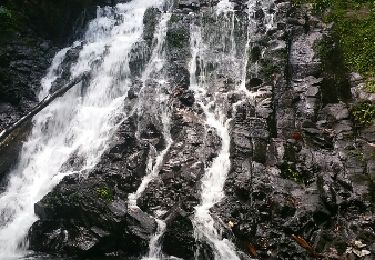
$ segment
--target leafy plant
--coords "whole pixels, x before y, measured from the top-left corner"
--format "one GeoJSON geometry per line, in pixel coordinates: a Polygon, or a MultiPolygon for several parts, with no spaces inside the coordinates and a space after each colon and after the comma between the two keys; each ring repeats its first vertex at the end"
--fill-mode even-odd
{"type": "Polygon", "coordinates": [[[96,190],[98,191],[97,192],[100,198],[105,199],[103,200],[111,201],[113,200],[113,196],[112,191],[108,188],[100,188],[96,190]]]}
{"type": "Polygon", "coordinates": [[[12,18],[12,14],[10,10],[5,7],[1,6],[0,7],[0,17],[3,17],[12,18]]]}
{"type": "Polygon", "coordinates": [[[371,0],[293,0],[294,5],[309,3],[313,4],[316,12],[320,13],[326,22],[334,22],[334,34],[339,40],[339,46],[342,50],[346,63],[350,68],[366,76],[373,76],[375,72],[375,2],[371,0]]]}
{"type": "Polygon", "coordinates": [[[365,89],[366,91],[371,93],[375,93],[375,80],[371,79],[372,80],[368,79],[365,84],[365,89]]]}
{"type": "Polygon", "coordinates": [[[347,153],[350,155],[355,158],[359,161],[363,162],[365,161],[365,157],[363,151],[362,151],[359,149],[355,149],[351,150],[347,153]]]}
{"type": "Polygon", "coordinates": [[[370,103],[366,102],[360,102],[353,107],[352,113],[354,120],[357,126],[362,127],[364,127],[372,125],[375,119],[375,106],[370,103]]]}
{"type": "Polygon", "coordinates": [[[281,167],[281,174],[283,178],[286,178],[294,181],[298,183],[304,183],[305,179],[305,176],[300,172],[296,170],[295,166],[287,163],[284,163],[281,167]]]}

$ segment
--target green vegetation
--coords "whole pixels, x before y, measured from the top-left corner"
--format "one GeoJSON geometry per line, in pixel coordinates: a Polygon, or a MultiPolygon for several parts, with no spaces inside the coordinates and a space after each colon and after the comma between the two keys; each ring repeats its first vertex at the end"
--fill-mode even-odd
{"type": "Polygon", "coordinates": [[[10,1],[5,3],[7,4],[0,7],[0,43],[5,41],[6,42],[14,38],[18,33],[23,32],[28,28],[28,23],[23,12],[25,11],[21,8],[18,8],[15,2],[10,1]]]}
{"type": "Polygon", "coordinates": [[[13,30],[14,28],[14,21],[12,13],[8,8],[1,6],[0,7],[0,38],[2,38],[9,35],[13,30]]]}
{"type": "Polygon", "coordinates": [[[260,60],[261,68],[261,73],[267,78],[272,78],[272,75],[277,72],[279,71],[278,67],[275,63],[275,62],[270,59],[262,59],[260,60]]]}
{"type": "Polygon", "coordinates": [[[100,188],[96,190],[98,191],[97,192],[100,198],[101,198],[108,201],[112,201],[113,199],[113,195],[112,191],[108,188],[100,188]]]}
{"type": "Polygon", "coordinates": [[[284,178],[286,178],[294,181],[298,183],[304,183],[305,181],[305,176],[300,172],[296,170],[295,166],[287,163],[284,163],[281,167],[281,176],[284,178]]]}
{"type": "Polygon", "coordinates": [[[322,62],[322,66],[323,80],[321,87],[322,95],[322,100],[324,104],[331,103],[335,103],[339,101],[339,100],[346,101],[351,99],[351,88],[348,79],[348,68],[347,68],[342,49],[339,47],[339,43],[336,37],[331,35],[327,35],[320,41],[315,43],[314,49],[322,62]]]}
{"type": "Polygon", "coordinates": [[[366,102],[360,102],[355,105],[352,110],[352,114],[356,125],[358,127],[364,127],[372,125],[375,119],[375,107],[373,104],[366,102]]]}
{"type": "Polygon", "coordinates": [[[316,11],[321,14],[326,22],[335,22],[334,33],[339,40],[340,49],[342,49],[345,60],[350,69],[358,72],[366,76],[374,76],[375,70],[375,2],[371,0],[294,0],[294,4],[312,3],[316,11]]]}
{"type": "Polygon", "coordinates": [[[375,80],[373,79],[368,79],[365,84],[365,89],[366,91],[371,93],[375,93],[375,80]]]}
{"type": "Polygon", "coordinates": [[[6,17],[4,18],[11,18],[12,16],[11,11],[5,7],[1,6],[0,7],[0,17],[2,18],[6,17]]]}
{"type": "Polygon", "coordinates": [[[178,15],[174,13],[173,13],[170,19],[170,23],[172,24],[177,23],[183,19],[178,15]]]}
{"type": "Polygon", "coordinates": [[[365,160],[365,156],[362,150],[358,149],[352,149],[354,150],[350,150],[348,153],[349,155],[353,157],[359,161],[364,162],[365,160]]]}

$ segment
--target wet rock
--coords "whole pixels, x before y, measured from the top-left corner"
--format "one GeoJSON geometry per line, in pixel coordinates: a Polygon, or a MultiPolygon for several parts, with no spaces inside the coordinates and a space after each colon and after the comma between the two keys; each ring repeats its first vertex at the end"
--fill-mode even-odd
{"type": "MultiPolygon", "coordinates": [[[[135,138],[135,121],[131,118],[123,122],[113,138],[113,142],[108,150],[102,157],[95,170],[88,176],[82,179],[82,175],[74,174],[66,177],[43,199],[33,207],[40,220],[35,223],[30,231],[30,246],[33,250],[68,255],[91,256],[89,255],[101,256],[119,250],[123,256],[139,256],[144,254],[148,249],[149,240],[156,229],[156,222],[151,216],[137,208],[128,208],[127,201],[128,194],[135,191],[144,175],[149,148],[135,138]]],[[[61,168],[70,169],[80,162],[79,158],[73,158],[61,168]]]]}
{"type": "Polygon", "coordinates": [[[194,236],[193,225],[187,213],[181,210],[175,209],[168,218],[166,224],[167,224],[166,231],[163,236],[163,240],[162,247],[163,251],[169,255],[172,256],[184,259],[194,259],[196,244],[194,236]]]}
{"type": "MultiPolygon", "coordinates": [[[[221,235],[235,244],[242,259],[256,258],[306,259],[313,255],[341,260],[347,254],[374,254],[374,220],[371,216],[374,199],[374,177],[375,161],[373,157],[374,127],[363,128],[356,136],[345,95],[332,95],[328,88],[332,76],[322,69],[324,62],[313,47],[328,34],[328,28],[305,7],[292,7],[289,2],[277,1],[270,5],[259,1],[253,14],[254,30],[252,36],[245,78],[247,90],[254,91],[250,97],[236,91],[238,71],[231,71],[231,62],[241,65],[241,54],[246,47],[247,8],[243,1],[233,1],[236,9],[233,35],[236,46],[230,49],[231,39],[224,31],[231,30],[233,24],[221,19],[213,19],[211,6],[218,2],[180,0],[172,9],[173,16],[169,22],[165,52],[165,94],[169,95],[167,103],[170,120],[171,143],[164,137],[160,103],[154,102],[142,102],[142,114],[125,121],[112,139],[110,146],[92,172],[68,176],[50,193],[34,206],[39,219],[30,232],[31,249],[71,255],[100,256],[117,252],[125,256],[140,256],[145,254],[151,236],[155,231],[155,223],[151,217],[161,217],[167,224],[160,242],[165,255],[187,259],[214,259],[212,247],[203,240],[195,240],[193,223],[195,208],[201,201],[202,178],[219,154],[223,142],[217,132],[206,123],[205,112],[189,89],[190,81],[191,50],[189,45],[191,24],[203,26],[201,32],[209,47],[205,57],[196,57],[197,76],[204,74],[205,99],[218,98],[209,110],[213,113],[218,106],[223,109],[230,125],[230,167],[224,186],[225,198],[210,210],[221,235]],[[137,201],[139,209],[127,208],[127,196],[138,188],[150,162],[154,165],[154,158],[167,147],[156,175],[137,201]],[[217,65],[217,54],[236,52],[236,56],[226,60],[228,66],[217,65]],[[266,18],[272,12],[276,23],[271,28],[266,23],[266,18]],[[352,241],[360,241],[367,246],[352,241]]],[[[144,45],[134,46],[132,70],[136,74],[142,71],[142,49],[151,46],[154,27],[159,13],[149,9],[145,21],[144,45]]],[[[139,94],[140,83],[135,80],[126,100],[131,106],[139,98],[153,101],[155,81],[148,80],[143,91],[139,94]]],[[[352,75],[353,99],[372,99],[362,93],[363,78],[352,75]]],[[[75,153],[62,169],[75,169],[83,160],[75,153]]],[[[24,67],[30,66],[26,63],[19,63],[24,67]]]]}
{"type": "Polygon", "coordinates": [[[188,91],[184,92],[180,97],[180,101],[186,106],[190,106],[189,107],[193,105],[195,101],[194,95],[195,94],[190,91],[188,91]]]}
{"type": "MultiPolygon", "coordinates": [[[[30,231],[30,248],[37,251],[40,250],[51,253],[58,253],[66,255],[95,256],[102,256],[113,251],[122,251],[124,255],[135,256],[144,254],[147,250],[150,237],[156,229],[156,224],[153,218],[138,209],[129,209],[123,201],[116,201],[102,203],[88,202],[88,198],[77,192],[69,195],[71,204],[66,204],[67,199],[64,199],[64,193],[59,193],[61,210],[54,207],[53,211],[50,207],[58,201],[42,201],[35,205],[35,212],[39,215],[40,220],[34,223],[30,231]],[[81,204],[77,201],[72,201],[73,195],[83,201],[81,204]],[[62,213],[57,216],[53,214],[60,211],[62,213]],[[80,214],[79,218],[74,212],[80,214]]],[[[87,195],[91,195],[95,201],[97,197],[95,188],[91,194],[89,194],[89,189],[84,189],[87,195]]]]}

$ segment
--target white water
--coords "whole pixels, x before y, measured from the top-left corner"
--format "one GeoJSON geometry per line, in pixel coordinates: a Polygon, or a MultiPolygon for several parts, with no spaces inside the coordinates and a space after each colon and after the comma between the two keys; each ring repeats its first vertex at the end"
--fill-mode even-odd
{"type": "MultiPolygon", "coordinates": [[[[206,126],[215,130],[218,136],[221,140],[221,148],[218,155],[213,161],[210,167],[205,170],[205,174],[202,181],[201,203],[195,209],[195,213],[193,221],[196,238],[198,240],[207,242],[211,245],[216,260],[239,260],[235,247],[230,241],[222,238],[220,232],[215,225],[215,221],[210,213],[210,209],[217,203],[223,199],[225,195],[223,190],[226,178],[230,170],[230,120],[226,117],[228,110],[234,114],[238,105],[244,102],[250,101],[262,94],[262,91],[250,91],[246,89],[246,75],[248,62],[247,58],[253,39],[255,39],[256,21],[253,20],[253,15],[256,5],[256,0],[251,0],[247,3],[249,11],[249,23],[246,33],[246,43],[242,54],[237,56],[236,43],[234,36],[235,24],[235,13],[233,9],[233,4],[228,0],[221,0],[216,7],[216,13],[217,19],[221,19],[224,23],[223,27],[228,26],[232,27],[225,32],[221,32],[220,35],[227,33],[230,38],[230,48],[227,48],[223,35],[223,46],[221,54],[213,53],[211,44],[217,39],[215,38],[210,39],[211,35],[215,36],[215,31],[208,35],[203,35],[204,28],[193,25],[191,27],[191,48],[192,58],[190,64],[190,73],[191,89],[194,91],[196,100],[200,105],[204,112],[206,120],[206,126]],[[210,85],[210,80],[205,69],[205,63],[214,61],[221,65],[214,71],[216,73],[220,72],[230,77],[234,78],[236,82],[234,87],[231,91],[242,97],[229,108],[223,105],[231,103],[226,99],[229,92],[221,93],[219,89],[211,89],[215,86],[210,85]],[[201,72],[197,79],[196,75],[197,68],[196,63],[197,57],[200,60],[201,72]],[[212,95],[205,95],[208,91],[212,95]]],[[[267,14],[266,19],[266,26],[268,30],[272,27],[273,17],[267,14]]],[[[199,254],[195,258],[200,259],[199,254]]]]}
{"type": "MultiPolygon", "coordinates": [[[[138,112],[139,117],[145,113],[152,113],[156,115],[160,114],[160,118],[157,119],[162,123],[162,132],[165,143],[165,148],[157,154],[155,147],[151,147],[146,174],[137,190],[129,195],[128,199],[129,207],[137,207],[137,201],[153,179],[157,178],[158,176],[166,155],[170,149],[173,141],[170,133],[171,123],[169,108],[167,103],[169,99],[169,95],[165,94],[163,90],[168,86],[162,70],[165,63],[165,41],[168,23],[172,15],[169,10],[162,14],[160,21],[156,29],[156,33],[154,36],[156,43],[150,61],[145,70],[142,76],[143,85],[140,92],[138,112]],[[152,80],[156,82],[156,88],[153,90],[157,96],[151,96],[152,100],[149,100],[145,93],[147,91],[147,87],[148,80],[152,80]]],[[[160,219],[155,219],[158,225],[158,229],[151,239],[149,246],[149,252],[147,256],[142,259],[147,260],[152,260],[163,259],[164,257],[161,249],[160,240],[163,235],[166,228],[166,225],[164,221],[160,219]]]]}
{"type": "Polygon", "coordinates": [[[70,49],[71,48],[64,48],[57,53],[53,59],[52,63],[48,71],[47,76],[43,78],[41,84],[42,88],[38,95],[39,100],[41,100],[48,96],[51,88],[52,83],[58,78],[61,76],[60,66],[66,54],[70,49]]]}
{"type": "Polygon", "coordinates": [[[166,224],[163,220],[157,219],[156,220],[156,221],[158,225],[158,229],[154,236],[151,238],[150,243],[150,247],[149,252],[147,257],[142,258],[142,260],[160,260],[165,258],[162,252],[160,241],[166,229],[166,224]]]}
{"type": "MultiPolygon", "coordinates": [[[[24,143],[17,167],[11,172],[9,181],[6,191],[0,195],[0,259],[11,259],[20,257],[26,253],[27,243],[25,237],[33,222],[37,220],[32,206],[54,187],[63,177],[74,172],[63,171],[61,167],[73,153],[83,159],[84,163],[75,171],[84,176],[97,162],[103,152],[107,147],[108,140],[120,124],[116,118],[125,118],[123,111],[123,103],[130,85],[129,53],[133,45],[141,39],[143,28],[143,15],[147,7],[158,6],[162,5],[162,0],[135,0],[129,3],[118,4],[115,8],[105,8],[98,11],[99,17],[90,23],[78,61],[71,69],[72,79],[87,71],[92,71],[92,77],[87,88],[82,92],[80,86],[76,86],[33,118],[34,125],[28,141],[24,143]]],[[[56,56],[49,73],[42,82],[43,86],[40,94],[41,98],[48,94],[51,83],[58,77],[58,66],[64,55],[65,49],[56,56]]]]}
{"type": "MultiPolygon", "coordinates": [[[[221,140],[221,148],[218,155],[213,161],[211,166],[206,170],[202,180],[201,203],[195,209],[195,213],[193,221],[195,234],[197,240],[207,241],[213,247],[215,259],[220,260],[239,260],[234,246],[229,240],[223,239],[215,226],[215,222],[210,213],[210,209],[224,198],[225,194],[223,189],[226,177],[230,169],[230,119],[227,120],[225,102],[226,94],[218,91],[214,91],[211,97],[207,97],[206,93],[209,87],[204,70],[205,57],[209,51],[209,45],[203,41],[202,33],[202,29],[192,24],[191,29],[191,48],[192,58],[190,64],[190,88],[194,91],[196,102],[200,104],[204,112],[206,127],[213,128],[221,140]],[[202,72],[198,80],[196,77],[197,66],[196,61],[199,56],[202,72]]],[[[224,43],[220,62],[226,66],[230,66],[235,64],[235,42],[233,38],[234,32],[230,31],[231,43],[231,53],[224,53],[225,47],[224,43]]],[[[225,15],[232,12],[232,17],[230,23],[232,30],[234,29],[234,13],[232,4],[227,0],[223,0],[218,5],[216,15],[225,15]]],[[[222,16],[217,19],[227,19],[222,16]]],[[[199,254],[195,258],[200,259],[199,254]]],[[[223,68],[226,72],[228,68],[223,68]]],[[[236,72],[236,68],[232,71],[236,72]]]]}
{"type": "MultiPolygon", "coordinates": [[[[136,202],[140,197],[151,181],[157,177],[160,171],[165,155],[169,151],[172,144],[172,139],[170,131],[170,118],[169,109],[166,103],[168,102],[169,96],[163,93],[162,89],[167,83],[164,78],[163,73],[160,73],[164,65],[165,51],[164,49],[165,45],[165,39],[167,31],[167,24],[171,17],[171,12],[167,12],[162,15],[158,30],[156,37],[157,41],[157,46],[154,48],[151,60],[143,75],[143,84],[142,91],[146,88],[147,81],[151,78],[157,82],[157,87],[154,91],[157,93],[156,97],[151,97],[155,100],[142,100],[142,92],[140,98],[141,100],[138,114],[151,112],[157,114],[160,109],[160,119],[163,128],[162,131],[163,137],[166,143],[165,147],[156,157],[154,163],[152,154],[149,159],[149,165],[147,168],[146,176],[142,180],[141,184],[137,190],[133,193],[129,194],[129,207],[136,207],[136,202]],[[144,106],[151,106],[151,108],[145,109],[144,106]],[[159,107],[153,107],[153,105],[157,105],[159,107]],[[154,77],[150,76],[154,74],[154,77]]],[[[154,153],[154,149],[150,150],[154,153]]]]}
{"type": "MultiPolygon", "coordinates": [[[[17,258],[25,253],[26,244],[24,237],[36,217],[33,213],[33,204],[39,200],[65,176],[74,172],[61,170],[61,166],[74,153],[85,160],[82,166],[74,171],[84,176],[96,163],[107,146],[107,142],[120,123],[115,118],[124,118],[129,115],[123,114],[123,101],[130,86],[129,54],[132,47],[141,37],[143,26],[143,14],[146,8],[152,6],[161,7],[163,0],[134,0],[130,3],[120,4],[113,8],[99,9],[99,18],[91,22],[90,27],[85,36],[83,48],[78,62],[72,69],[72,78],[86,71],[91,71],[93,76],[87,89],[81,91],[80,86],[76,86],[62,98],[54,102],[34,118],[34,126],[31,136],[24,146],[18,166],[12,173],[6,192],[0,195],[0,259],[17,258]],[[116,20],[121,16],[121,22],[116,20]]],[[[225,93],[219,91],[212,91],[212,96],[206,95],[211,87],[204,68],[210,47],[203,39],[202,28],[192,26],[191,45],[192,57],[190,65],[191,87],[195,94],[195,98],[204,111],[206,128],[213,129],[221,140],[221,147],[218,155],[206,170],[202,182],[201,204],[196,209],[193,222],[197,239],[207,241],[213,247],[216,260],[238,260],[234,246],[230,241],[221,238],[220,230],[215,227],[215,222],[210,213],[210,209],[224,198],[223,186],[230,168],[230,121],[227,117],[228,110],[234,110],[238,102],[229,108],[224,104],[229,104],[225,93]],[[200,77],[195,77],[197,57],[201,60],[202,71],[200,77]]],[[[168,84],[161,72],[164,65],[164,44],[167,27],[171,14],[166,12],[162,16],[156,32],[152,57],[142,76],[143,85],[140,95],[138,114],[154,111],[157,120],[162,122],[162,132],[166,145],[162,151],[151,150],[147,174],[137,191],[129,196],[129,206],[136,207],[136,202],[152,180],[158,177],[164,159],[172,144],[170,129],[170,116],[167,103],[169,96],[163,92],[168,84]],[[148,79],[157,82],[153,101],[148,99],[141,92],[146,89],[148,79]]],[[[223,47],[216,61],[224,65],[219,67],[218,71],[228,73],[240,82],[233,91],[243,95],[243,100],[254,97],[260,94],[248,91],[245,86],[247,59],[240,61],[236,58],[236,43],[234,38],[235,16],[232,3],[228,0],[222,0],[218,5],[216,11],[217,19],[224,19],[220,16],[230,14],[231,18],[226,17],[230,26],[230,53],[226,53],[224,36],[221,39],[223,47]]],[[[57,54],[46,77],[42,82],[43,88],[39,95],[40,100],[48,95],[52,84],[60,75],[59,67],[68,49],[64,49],[57,54]]],[[[147,259],[164,259],[159,243],[165,229],[165,223],[157,218],[159,228],[150,242],[150,251],[147,259]]],[[[245,54],[250,50],[253,28],[249,26],[245,54]]],[[[255,0],[249,0],[249,6],[254,7],[255,0]]],[[[272,17],[266,17],[271,25],[272,17]]]]}

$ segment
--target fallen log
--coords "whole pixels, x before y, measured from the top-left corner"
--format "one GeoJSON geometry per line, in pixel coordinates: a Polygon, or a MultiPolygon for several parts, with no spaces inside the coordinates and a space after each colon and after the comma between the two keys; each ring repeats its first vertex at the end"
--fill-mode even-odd
{"type": "Polygon", "coordinates": [[[8,138],[14,131],[20,127],[26,122],[33,118],[33,116],[34,116],[46,107],[57,98],[60,97],[73,87],[82,81],[88,78],[88,73],[85,73],[81,75],[81,76],[74,79],[65,86],[59,89],[53,93],[49,95],[41,101],[39,102],[37,106],[32,109],[27,115],[23,117],[8,128],[0,133],[0,147],[2,146],[9,141],[8,138]]]}

